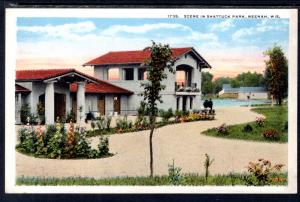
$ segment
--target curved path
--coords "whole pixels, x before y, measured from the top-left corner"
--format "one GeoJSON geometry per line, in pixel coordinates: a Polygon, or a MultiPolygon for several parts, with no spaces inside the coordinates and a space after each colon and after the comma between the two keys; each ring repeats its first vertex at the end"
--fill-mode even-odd
{"type": "MultiPolygon", "coordinates": [[[[270,160],[275,163],[285,163],[285,170],[287,167],[288,145],[286,144],[257,142],[227,139],[206,136],[199,134],[204,130],[221,125],[222,123],[231,124],[235,124],[253,121],[259,115],[253,112],[247,107],[230,107],[217,110],[216,120],[210,121],[203,121],[169,125],[155,130],[153,139],[154,149],[154,175],[163,175],[168,173],[168,164],[171,164],[174,158],[175,165],[182,168],[182,172],[196,172],[202,174],[204,173],[203,161],[205,152],[215,159],[210,169],[210,174],[223,174],[231,172],[245,172],[249,161],[255,161],[259,158],[264,158],[270,160]]],[[[126,176],[145,176],[149,175],[149,131],[141,131],[129,134],[118,134],[110,136],[110,151],[117,154],[112,157],[101,159],[71,160],[43,159],[30,157],[16,152],[16,166],[17,176],[36,176],[67,177],[71,176],[92,177],[98,178],[103,177],[126,176]]],[[[91,138],[93,147],[98,144],[98,137],[91,138]]]]}

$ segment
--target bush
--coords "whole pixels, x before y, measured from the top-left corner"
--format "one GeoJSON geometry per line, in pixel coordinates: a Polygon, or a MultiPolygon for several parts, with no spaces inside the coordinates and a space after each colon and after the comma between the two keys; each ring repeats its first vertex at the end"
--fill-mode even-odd
{"type": "Polygon", "coordinates": [[[245,127],[244,125],[243,132],[249,133],[253,131],[253,129],[251,125],[249,124],[248,123],[245,127]]]}
{"type": "Polygon", "coordinates": [[[28,122],[27,118],[30,116],[30,108],[28,104],[26,104],[22,106],[21,109],[21,121],[23,124],[27,124],[28,122]]]}
{"type": "Polygon", "coordinates": [[[109,130],[111,128],[111,124],[112,118],[111,116],[107,116],[106,119],[106,128],[109,130]]]}
{"type": "Polygon", "coordinates": [[[229,131],[228,133],[228,128],[225,123],[220,126],[216,128],[215,128],[218,134],[224,135],[228,135],[229,131]]]}
{"type": "Polygon", "coordinates": [[[91,121],[91,127],[93,131],[94,131],[94,130],[96,126],[95,122],[93,121],[91,121]]]}
{"type": "Polygon", "coordinates": [[[288,121],[286,121],[284,125],[284,131],[288,131],[288,121]]]}
{"type": "Polygon", "coordinates": [[[270,130],[265,130],[262,135],[263,135],[264,138],[269,139],[275,140],[279,140],[280,137],[278,131],[277,131],[274,129],[268,129],[270,130]]]}
{"type": "Polygon", "coordinates": [[[261,117],[257,117],[256,120],[256,124],[258,127],[262,127],[264,124],[265,118],[261,117]]]}
{"type": "Polygon", "coordinates": [[[80,127],[74,128],[74,124],[70,121],[70,126],[68,131],[66,132],[63,126],[60,122],[57,122],[55,126],[53,125],[48,125],[45,131],[43,130],[41,126],[37,127],[34,131],[33,127],[29,127],[23,128],[19,131],[19,138],[20,142],[17,144],[16,148],[18,151],[38,157],[57,158],[95,158],[100,157],[104,155],[108,155],[108,145],[108,140],[104,138],[101,142],[101,146],[97,146],[102,150],[92,150],[89,142],[87,141],[85,128],[80,127]]]}
{"type": "Polygon", "coordinates": [[[150,121],[148,117],[144,116],[138,116],[135,121],[134,125],[135,129],[140,130],[142,130],[149,129],[150,125],[150,121]]]}
{"type": "Polygon", "coordinates": [[[139,107],[137,111],[138,112],[138,116],[148,116],[149,114],[149,110],[147,108],[145,103],[143,102],[141,102],[139,107]]]}
{"type": "Polygon", "coordinates": [[[162,117],[162,121],[164,122],[168,122],[170,118],[174,116],[173,112],[171,108],[170,107],[167,111],[161,110],[163,109],[159,110],[159,116],[162,117]]]}
{"type": "Polygon", "coordinates": [[[176,185],[180,184],[182,177],[180,171],[181,173],[181,168],[179,167],[175,167],[174,163],[174,159],[173,162],[171,165],[168,165],[168,173],[169,183],[175,185],[176,185]]]}
{"type": "Polygon", "coordinates": [[[119,130],[124,130],[131,129],[132,127],[132,122],[127,120],[127,115],[125,115],[123,119],[120,119],[120,118],[116,120],[116,128],[119,130]]]}
{"type": "Polygon", "coordinates": [[[270,183],[270,179],[269,177],[272,172],[276,171],[280,171],[281,169],[284,165],[282,164],[275,164],[273,167],[269,160],[259,159],[258,162],[254,163],[253,162],[249,162],[248,168],[248,172],[250,172],[253,176],[255,180],[249,180],[249,178],[246,178],[246,181],[248,185],[266,185],[270,183]]]}
{"type": "Polygon", "coordinates": [[[103,138],[105,137],[100,137],[98,147],[99,151],[99,155],[102,156],[107,156],[109,153],[109,141],[107,137],[103,138]]]}
{"type": "Polygon", "coordinates": [[[99,130],[102,130],[106,128],[106,122],[105,124],[106,121],[104,116],[99,116],[97,119],[97,120],[96,124],[99,130]]]}
{"type": "Polygon", "coordinates": [[[75,114],[73,110],[69,112],[68,112],[66,116],[66,123],[69,123],[71,121],[76,122],[75,114]]]}

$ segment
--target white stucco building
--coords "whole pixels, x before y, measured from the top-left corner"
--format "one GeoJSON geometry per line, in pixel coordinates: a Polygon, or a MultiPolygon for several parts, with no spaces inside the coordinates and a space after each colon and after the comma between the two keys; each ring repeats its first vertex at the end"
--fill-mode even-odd
{"type": "MultiPolygon", "coordinates": [[[[146,50],[139,51],[130,51],[110,52],[92,60],[82,66],[94,66],[94,77],[82,73],[73,69],[21,70],[16,72],[16,89],[15,93],[16,103],[16,122],[18,125],[21,121],[20,117],[21,107],[27,104],[30,108],[30,113],[37,114],[37,105],[41,103],[45,109],[45,123],[48,124],[54,123],[56,117],[65,117],[69,113],[75,114],[77,122],[84,122],[87,113],[102,114],[130,114],[128,115],[136,114],[142,98],[139,94],[144,90],[141,86],[141,82],[147,82],[146,68],[142,65],[146,59],[150,56],[150,51],[146,50]]],[[[173,48],[172,53],[175,63],[173,67],[177,74],[173,74],[166,70],[167,76],[163,83],[166,87],[161,93],[163,103],[158,104],[158,108],[166,110],[170,108],[184,110],[200,109],[202,105],[201,98],[201,70],[204,68],[212,68],[194,48],[173,48]]]]}
{"type": "MultiPolygon", "coordinates": [[[[173,57],[176,61],[173,67],[177,74],[173,74],[166,70],[167,76],[163,83],[166,87],[161,93],[163,103],[158,104],[158,108],[166,110],[170,108],[174,110],[178,109],[183,110],[187,110],[200,109],[202,105],[201,100],[201,70],[204,68],[211,68],[207,61],[192,47],[186,48],[173,48],[172,53],[173,57]],[[183,75],[183,80],[179,82],[176,78],[179,74],[183,75]]],[[[125,51],[109,52],[84,64],[84,66],[94,66],[94,74],[96,78],[106,81],[123,88],[130,90],[133,94],[128,97],[127,104],[123,110],[127,112],[127,114],[135,114],[142,99],[142,97],[138,95],[144,90],[141,86],[141,82],[147,82],[146,75],[146,68],[142,65],[146,59],[150,56],[150,52],[146,50],[139,50],[135,51],[125,51]]]]}

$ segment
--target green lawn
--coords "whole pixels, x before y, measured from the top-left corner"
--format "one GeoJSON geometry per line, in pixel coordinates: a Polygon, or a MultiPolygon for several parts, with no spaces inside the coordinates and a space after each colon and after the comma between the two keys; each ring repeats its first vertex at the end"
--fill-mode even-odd
{"type": "MultiPolygon", "coordinates": [[[[28,177],[21,177],[17,178],[16,185],[27,185],[54,186],[59,185],[63,186],[82,185],[94,185],[92,186],[101,185],[131,185],[138,186],[136,185],[148,186],[173,185],[168,176],[156,176],[152,178],[148,177],[127,177],[105,178],[101,179],[89,178],[72,177],[66,178],[50,178],[28,177]]],[[[239,185],[249,185],[249,179],[253,180],[252,176],[245,174],[218,175],[214,176],[209,176],[207,180],[202,176],[195,174],[187,174],[181,176],[178,185],[189,186],[217,185],[216,186],[228,185],[226,186],[239,185]]],[[[281,173],[275,174],[270,174],[270,185],[287,185],[287,173],[281,173]]]]}
{"type": "Polygon", "coordinates": [[[235,139],[240,139],[257,141],[284,142],[288,142],[288,134],[285,125],[288,119],[288,111],[287,106],[275,106],[273,107],[269,106],[267,107],[263,106],[259,107],[252,109],[252,110],[260,114],[263,114],[266,118],[264,123],[262,127],[257,127],[255,120],[252,122],[244,124],[240,124],[236,125],[228,126],[228,134],[226,135],[219,134],[215,129],[208,129],[202,133],[211,136],[221,137],[235,139]],[[270,129],[274,129],[278,132],[279,136],[278,140],[271,139],[267,139],[261,134],[266,130],[270,129]],[[243,129],[248,124],[252,126],[253,132],[244,132],[243,129]]]}

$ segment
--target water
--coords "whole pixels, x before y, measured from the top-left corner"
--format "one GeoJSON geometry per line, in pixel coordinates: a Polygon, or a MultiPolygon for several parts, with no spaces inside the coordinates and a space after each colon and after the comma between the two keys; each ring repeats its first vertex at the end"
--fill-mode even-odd
{"type": "Polygon", "coordinates": [[[212,99],[213,103],[213,107],[216,108],[224,107],[237,106],[247,106],[255,104],[269,104],[272,102],[269,100],[247,100],[229,99],[212,99]]]}

